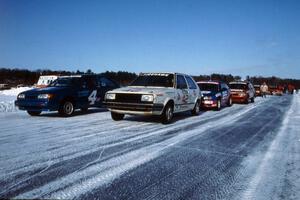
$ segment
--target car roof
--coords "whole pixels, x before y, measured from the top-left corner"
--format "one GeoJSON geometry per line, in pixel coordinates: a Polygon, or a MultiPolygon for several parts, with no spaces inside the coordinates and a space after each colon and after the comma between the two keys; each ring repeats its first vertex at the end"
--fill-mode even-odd
{"type": "Polygon", "coordinates": [[[168,74],[179,75],[190,76],[192,76],[187,74],[175,72],[142,72],[140,73],[139,74],[139,75],[143,75],[154,74],[152,75],[159,74],[168,74]]]}
{"type": "Polygon", "coordinates": [[[76,75],[71,75],[59,76],[60,79],[61,77],[64,78],[76,78],[87,77],[98,76],[103,77],[103,75],[97,74],[79,74],[81,75],[74,74],[76,75]]]}

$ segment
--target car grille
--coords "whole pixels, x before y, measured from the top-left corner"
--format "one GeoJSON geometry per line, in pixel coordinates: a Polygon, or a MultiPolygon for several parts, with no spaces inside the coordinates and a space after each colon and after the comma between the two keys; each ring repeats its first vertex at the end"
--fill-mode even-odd
{"type": "Polygon", "coordinates": [[[116,94],[116,98],[115,100],[116,102],[131,103],[141,103],[141,96],[143,95],[139,94],[116,94]]]}
{"type": "Polygon", "coordinates": [[[37,96],[29,95],[31,96],[27,95],[26,94],[25,99],[37,99],[37,96]]]}

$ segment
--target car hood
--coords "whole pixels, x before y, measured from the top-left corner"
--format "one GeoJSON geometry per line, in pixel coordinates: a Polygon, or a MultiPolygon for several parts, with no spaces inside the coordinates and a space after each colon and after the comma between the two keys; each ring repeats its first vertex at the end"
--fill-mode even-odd
{"type": "Polygon", "coordinates": [[[23,93],[28,95],[43,94],[51,93],[52,94],[58,93],[58,92],[66,90],[69,87],[46,87],[44,88],[34,88],[34,89],[23,92],[23,93]]]}
{"type": "Polygon", "coordinates": [[[109,92],[114,93],[130,93],[149,94],[155,94],[163,92],[172,91],[173,88],[165,88],[149,87],[125,87],[121,88],[115,89],[109,92]]]}

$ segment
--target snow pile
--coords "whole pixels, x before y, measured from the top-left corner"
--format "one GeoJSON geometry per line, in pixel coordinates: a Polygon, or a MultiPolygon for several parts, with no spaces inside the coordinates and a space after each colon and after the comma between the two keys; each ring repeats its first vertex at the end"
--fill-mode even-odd
{"type": "Polygon", "coordinates": [[[0,91],[0,112],[9,112],[16,111],[17,109],[14,104],[14,100],[15,101],[18,94],[24,91],[31,89],[30,87],[21,87],[19,88],[14,88],[7,90],[0,91]]]}
{"type": "Polygon", "coordinates": [[[7,90],[0,91],[0,96],[4,95],[11,96],[15,96],[15,97],[20,93],[27,90],[32,89],[29,87],[20,87],[18,88],[14,88],[7,90]]]}

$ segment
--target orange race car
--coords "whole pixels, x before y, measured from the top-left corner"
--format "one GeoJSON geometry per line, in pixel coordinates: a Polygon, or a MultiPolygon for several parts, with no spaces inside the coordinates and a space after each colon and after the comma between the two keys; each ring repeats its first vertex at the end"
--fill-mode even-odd
{"type": "Polygon", "coordinates": [[[229,86],[231,90],[232,100],[235,103],[249,103],[249,101],[254,102],[255,96],[255,90],[253,86],[250,82],[246,81],[234,81],[236,82],[231,82],[230,81],[229,86]]]}

